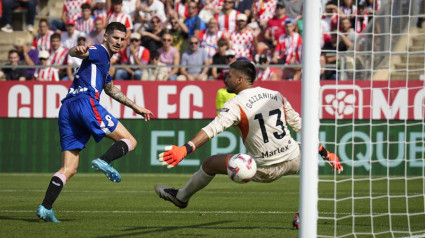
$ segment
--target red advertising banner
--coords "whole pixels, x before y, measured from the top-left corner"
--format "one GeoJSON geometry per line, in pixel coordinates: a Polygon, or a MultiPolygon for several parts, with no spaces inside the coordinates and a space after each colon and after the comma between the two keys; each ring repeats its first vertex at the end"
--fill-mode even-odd
{"type": "MultiPolygon", "coordinates": [[[[421,120],[425,118],[425,90],[423,81],[396,81],[392,82],[352,81],[339,82],[335,81],[322,81],[318,99],[321,105],[320,118],[325,119],[387,119],[404,120],[408,119],[421,120]]],[[[177,118],[188,119],[214,118],[216,114],[215,101],[217,89],[224,87],[224,83],[220,81],[206,82],[152,82],[130,81],[114,81],[115,85],[121,89],[126,96],[141,106],[148,108],[155,114],[154,118],[165,119],[177,118]]],[[[67,93],[71,82],[42,82],[30,81],[21,83],[8,81],[0,82],[0,100],[3,102],[0,107],[0,117],[19,118],[56,118],[60,107],[60,101],[67,93]]],[[[301,114],[301,82],[285,81],[278,82],[256,82],[255,85],[279,91],[288,99],[293,107],[301,114]]],[[[132,110],[109,98],[106,94],[102,93],[100,103],[117,118],[140,118],[132,110]]]]}

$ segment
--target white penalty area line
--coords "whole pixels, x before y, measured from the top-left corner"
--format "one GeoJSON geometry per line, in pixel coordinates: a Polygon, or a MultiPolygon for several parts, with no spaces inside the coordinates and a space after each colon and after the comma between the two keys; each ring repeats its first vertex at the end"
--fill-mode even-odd
{"type": "MultiPolygon", "coordinates": [[[[80,210],[82,211],[74,210],[56,210],[57,213],[111,213],[134,214],[255,214],[293,214],[297,211],[288,212],[274,211],[173,211],[169,210],[161,211],[128,211],[118,210],[112,211],[106,210],[100,211],[96,211],[80,210]]],[[[0,210],[0,213],[34,213],[34,210],[0,210]]]]}

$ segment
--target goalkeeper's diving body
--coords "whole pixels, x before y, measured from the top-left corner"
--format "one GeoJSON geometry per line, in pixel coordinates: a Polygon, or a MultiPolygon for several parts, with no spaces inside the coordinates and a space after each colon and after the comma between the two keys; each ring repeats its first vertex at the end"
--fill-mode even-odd
{"type": "MultiPolygon", "coordinates": [[[[299,144],[290,135],[287,124],[293,128],[297,133],[301,133],[301,119],[299,115],[292,107],[288,100],[278,92],[260,87],[253,87],[253,83],[256,77],[256,70],[254,65],[248,61],[238,60],[231,64],[229,73],[225,80],[226,87],[229,93],[237,93],[236,97],[227,101],[215,119],[197,133],[192,139],[182,146],[167,146],[164,153],[159,154],[159,161],[169,168],[174,167],[190,153],[207,142],[215,136],[231,126],[235,126],[249,154],[255,159],[257,166],[257,171],[251,181],[265,183],[272,182],[283,176],[297,173],[300,168],[301,157],[299,144]]],[[[189,199],[197,192],[209,184],[216,174],[227,174],[227,163],[232,154],[212,155],[204,160],[199,170],[195,172],[183,188],[177,189],[160,185],[156,185],[154,189],[159,196],[180,208],[187,207],[189,199]]],[[[340,173],[343,169],[337,156],[320,146],[319,152],[324,160],[340,173]]]]}

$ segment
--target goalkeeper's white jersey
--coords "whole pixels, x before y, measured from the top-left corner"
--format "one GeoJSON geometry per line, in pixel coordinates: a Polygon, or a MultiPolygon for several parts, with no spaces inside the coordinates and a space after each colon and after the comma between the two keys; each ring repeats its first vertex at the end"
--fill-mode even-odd
{"type": "Polygon", "coordinates": [[[266,166],[294,159],[295,150],[299,150],[298,144],[290,135],[287,124],[291,126],[297,133],[300,133],[301,127],[301,119],[298,113],[294,110],[290,104],[279,92],[259,87],[254,87],[242,91],[235,97],[227,101],[220,112],[213,121],[203,128],[210,139],[231,126],[235,126],[243,140],[245,146],[250,154],[254,156],[258,166],[266,166]]]}

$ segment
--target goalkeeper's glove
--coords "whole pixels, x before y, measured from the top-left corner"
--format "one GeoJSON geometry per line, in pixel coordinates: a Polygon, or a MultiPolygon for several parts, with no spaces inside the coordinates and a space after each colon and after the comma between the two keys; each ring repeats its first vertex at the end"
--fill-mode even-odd
{"type": "Polygon", "coordinates": [[[165,147],[165,152],[159,154],[159,161],[162,162],[162,165],[168,165],[167,168],[170,169],[177,165],[181,161],[190,153],[194,151],[195,151],[195,145],[190,141],[184,145],[179,147],[174,145],[165,147]]]}
{"type": "Polygon", "coordinates": [[[334,172],[335,168],[338,172],[339,175],[343,170],[343,167],[340,162],[338,157],[336,154],[332,153],[327,150],[321,145],[320,144],[319,153],[322,157],[333,169],[334,172]]]}

